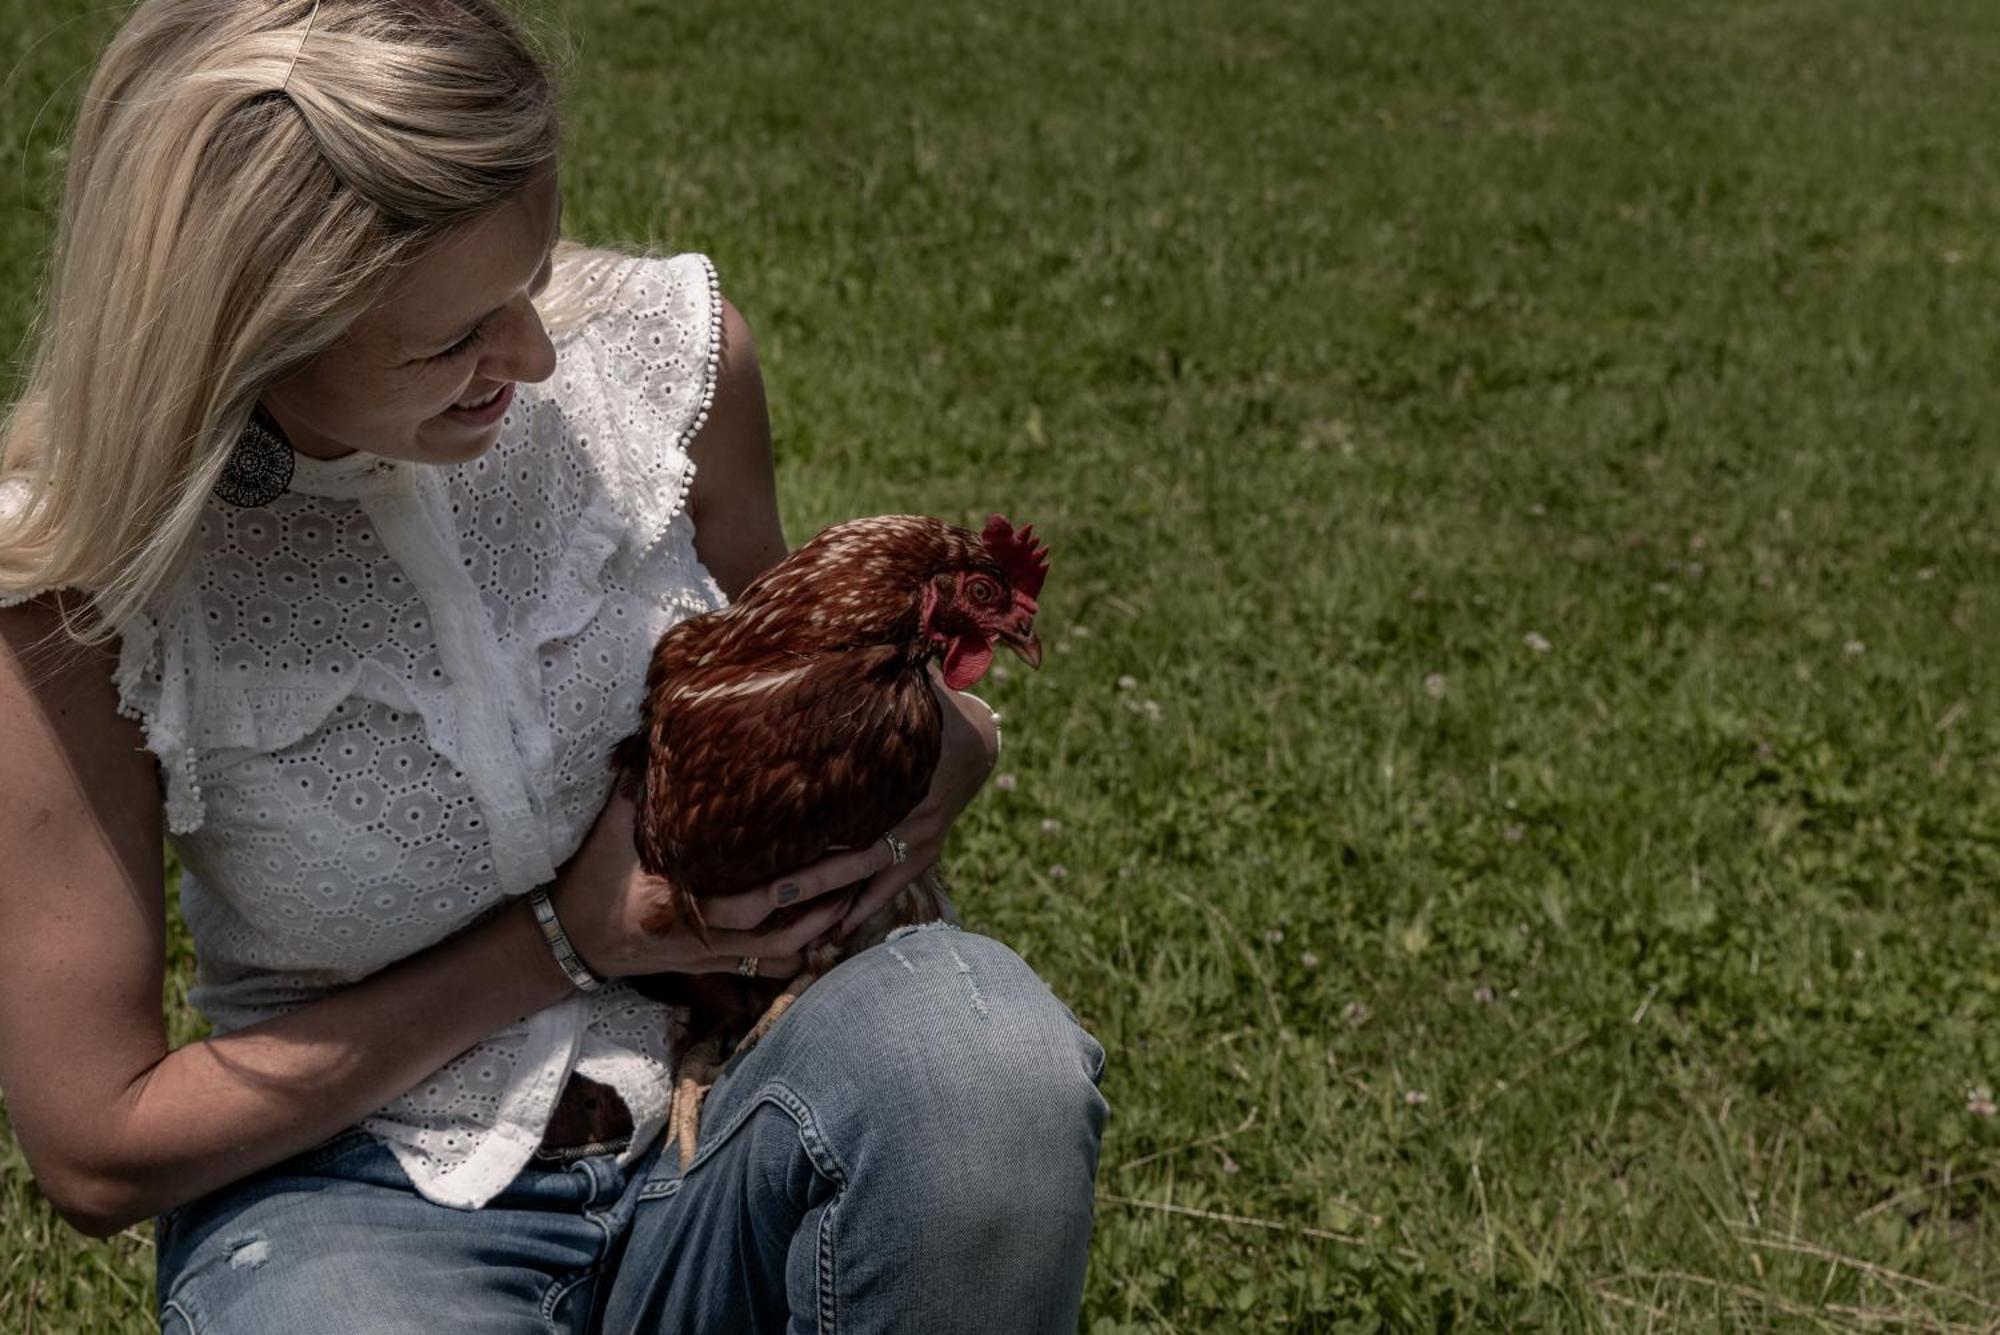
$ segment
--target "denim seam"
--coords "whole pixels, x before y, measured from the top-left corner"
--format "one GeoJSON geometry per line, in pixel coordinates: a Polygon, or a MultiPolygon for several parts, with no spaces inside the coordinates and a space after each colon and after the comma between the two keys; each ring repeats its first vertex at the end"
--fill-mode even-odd
{"type": "Polygon", "coordinates": [[[770,1080],[705,1148],[699,1150],[682,1177],[690,1174],[741,1128],[759,1107],[769,1104],[783,1109],[794,1121],[801,1146],[814,1170],[833,1183],[835,1193],[821,1214],[815,1241],[816,1277],[817,1335],[836,1335],[839,1327],[836,1238],[839,1209],[848,1177],[807,1103],[782,1080],[770,1080]]]}
{"type": "Polygon", "coordinates": [[[597,1260],[567,1278],[554,1281],[545,1292],[541,1306],[542,1317],[554,1328],[556,1323],[556,1309],[570,1291],[602,1274],[604,1265],[617,1234],[612,1218],[619,1204],[615,1197],[605,1208],[598,1208],[598,1198],[606,1184],[599,1179],[599,1163],[587,1158],[571,1163],[565,1171],[583,1176],[588,1184],[588,1196],[581,1204],[578,1214],[598,1228],[601,1238],[597,1260]]]}
{"type": "Polygon", "coordinates": [[[160,1316],[162,1327],[169,1312],[177,1314],[185,1325],[190,1335],[199,1335],[199,1327],[189,1309],[176,1298],[163,1303],[160,1310],[160,1316]]]}
{"type": "MultiPolygon", "coordinates": [[[[846,1185],[847,1176],[837,1157],[821,1132],[817,1120],[803,1100],[781,1080],[769,1080],[724,1127],[699,1148],[681,1177],[691,1175],[746,1123],[759,1108],[767,1104],[778,1106],[793,1119],[797,1127],[800,1141],[815,1169],[841,1189],[846,1185]]],[[[641,1190],[638,1200],[658,1199],[676,1193],[680,1178],[657,1184],[649,1182],[641,1190]]]]}
{"type": "Polygon", "coordinates": [[[599,1267],[594,1265],[566,1279],[553,1281],[545,1293],[540,1309],[542,1318],[549,1323],[552,1331],[556,1330],[555,1311],[566,1296],[577,1287],[595,1277],[599,1272],[599,1267]]]}
{"type": "Polygon", "coordinates": [[[821,1214],[816,1242],[818,1325],[817,1335],[837,1335],[839,1320],[837,1302],[837,1261],[834,1237],[842,1195],[837,1192],[821,1214]]]}

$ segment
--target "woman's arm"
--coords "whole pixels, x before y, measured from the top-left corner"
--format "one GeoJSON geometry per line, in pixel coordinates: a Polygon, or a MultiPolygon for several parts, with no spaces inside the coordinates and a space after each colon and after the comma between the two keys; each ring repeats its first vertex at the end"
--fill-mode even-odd
{"type": "Polygon", "coordinates": [[[326,1000],[231,1035],[168,1051],[161,1008],[165,929],[160,794],[138,724],[117,714],[110,652],[78,649],[59,638],[55,607],[42,601],[0,611],[0,844],[0,918],[12,947],[0,976],[0,1077],[13,1129],[46,1194],[74,1227],[100,1237],[317,1143],[394,1098],[488,1033],[562,998],[569,989],[524,905],[326,1000]]]}
{"type": "MultiPolygon", "coordinates": [[[[36,647],[61,641],[56,609],[46,601],[0,610],[0,871],[0,927],[11,948],[0,970],[0,1080],[13,1130],[45,1193],[70,1224],[101,1237],[311,1147],[389,1102],[483,1038],[571,992],[524,901],[516,901],[467,931],[317,1002],[234,1033],[168,1051],[161,1008],[165,928],[160,795],[140,728],[117,713],[110,652],[36,647]]],[[[563,870],[556,891],[566,923],[603,971],[616,974],[728,971],[742,955],[758,955],[773,978],[796,973],[804,945],[833,925],[838,902],[777,934],[754,930],[773,905],[762,894],[719,901],[708,938],[648,936],[635,925],[658,892],[634,867],[629,807],[613,803],[563,870]]]]}
{"type": "MultiPolygon", "coordinates": [[[[770,426],[760,369],[750,331],[739,312],[725,300],[722,351],[711,419],[690,446],[697,472],[689,495],[697,554],[732,600],[757,576],[789,552],[779,517],[770,426]]],[[[898,828],[911,855],[902,865],[878,868],[877,848],[839,853],[782,880],[800,887],[807,899],[869,876],[869,887],[855,901],[838,929],[843,934],[859,925],[938,860],[950,826],[980,790],[998,758],[998,718],[977,697],[954,692],[933,672],[933,688],[944,710],[943,748],[927,797],[898,828]]]]}
{"type": "Polygon", "coordinates": [[[691,444],[690,451],[696,470],[689,497],[690,516],[696,527],[696,552],[725,594],[734,600],[753,579],[789,553],[778,508],[770,424],[759,364],[750,331],[739,312],[725,300],[723,304],[723,343],[709,420],[691,444]]]}

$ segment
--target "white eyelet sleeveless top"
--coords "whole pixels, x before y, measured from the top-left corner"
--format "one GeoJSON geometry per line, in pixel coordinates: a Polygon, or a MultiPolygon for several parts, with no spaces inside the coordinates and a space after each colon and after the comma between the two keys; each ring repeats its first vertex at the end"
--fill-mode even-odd
{"type": "MultiPolygon", "coordinates": [[[[636,727],[649,652],[668,626],[726,601],[695,553],[684,500],[693,470],[686,450],[712,399],[720,339],[720,296],[707,258],[631,258],[604,273],[595,315],[563,340],[552,379],[519,387],[496,447],[465,465],[428,467],[359,453],[331,462],[300,456],[290,490],[266,506],[241,510],[211,499],[190,570],[124,630],[117,679],[122,711],[141,720],[164,774],[168,828],[182,865],[181,900],[199,965],[191,1000],[219,1032],[237,1029],[323,996],[461,930],[505,901],[547,881],[581,842],[610,792],[609,751],[636,727]]],[[[429,1200],[469,1209],[486,1203],[525,1166],[571,1069],[612,1086],[633,1112],[636,1155],[664,1123],[670,1090],[666,1008],[619,984],[573,997],[498,1032],[366,1120],[429,1200]]]]}

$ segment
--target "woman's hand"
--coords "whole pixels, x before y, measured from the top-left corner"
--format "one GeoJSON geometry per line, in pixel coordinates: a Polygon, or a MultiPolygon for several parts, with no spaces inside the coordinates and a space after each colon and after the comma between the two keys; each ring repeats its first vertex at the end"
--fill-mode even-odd
{"type": "Polygon", "coordinates": [[[665,934],[649,932],[640,924],[666,893],[666,883],[640,869],[634,844],[635,804],[614,792],[576,854],[563,867],[549,895],[567,936],[586,966],[601,976],[734,972],[743,957],[756,957],[759,977],[791,978],[804,969],[807,948],[854,930],[939,860],[949,828],[980,790],[998,759],[998,717],[977,698],[951,691],[933,678],[944,716],[940,756],[927,796],[894,831],[908,849],[905,861],[895,864],[886,841],[836,853],[758,890],[701,899],[707,942],[686,926],[665,934]],[[787,926],[767,932],[760,927],[775,909],[801,903],[813,905],[787,926]],[[866,881],[857,895],[828,893],[866,881]]]}
{"type": "Polygon", "coordinates": [[[608,977],[665,973],[734,973],[743,957],[756,957],[759,977],[791,978],[804,969],[804,948],[832,931],[847,901],[839,896],[808,911],[780,931],[759,931],[759,926],[779,905],[772,888],[701,900],[707,928],[706,942],[686,923],[665,934],[647,931],[640,923],[667,893],[667,883],[640,868],[634,842],[636,806],[615,789],[577,853],[561,868],[549,896],[572,946],[592,973],[608,977]]]}
{"type": "Polygon", "coordinates": [[[848,906],[833,935],[844,936],[868,920],[901,891],[940,860],[946,836],[959,815],[977,795],[996,764],[999,750],[998,716],[977,697],[953,692],[933,674],[933,687],[942,707],[943,723],[940,757],[926,797],[893,831],[907,847],[907,859],[895,864],[887,842],[879,839],[865,847],[838,852],[777,881],[768,891],[772,896],[794,885],[798,890],[786,902],[804,901],[864,880],[868,882],[857,896],[838,898],[848,906]]]}

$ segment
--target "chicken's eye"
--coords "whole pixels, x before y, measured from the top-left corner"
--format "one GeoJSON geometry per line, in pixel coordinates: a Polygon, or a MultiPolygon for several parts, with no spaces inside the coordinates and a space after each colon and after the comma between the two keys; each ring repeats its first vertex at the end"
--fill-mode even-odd
{"type": "Polygon", "coordinates": [[[974,601],[980,603],[991,603],[997,601],[1000,589],[992,579],[982,576],[976,576],[969,583],[968,592],[974,601]]]}

